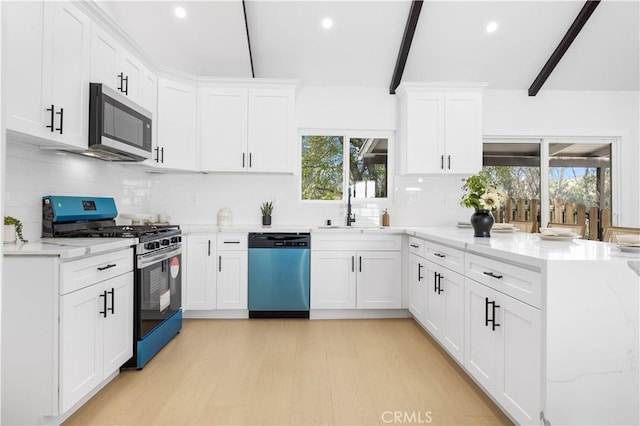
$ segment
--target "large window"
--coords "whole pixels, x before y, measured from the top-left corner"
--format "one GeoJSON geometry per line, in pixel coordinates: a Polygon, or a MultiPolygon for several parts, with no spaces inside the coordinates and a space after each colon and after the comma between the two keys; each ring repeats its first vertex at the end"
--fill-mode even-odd
{"type": "Polygon", "coordinates": [[[485,141],[483,149],[483,172],[491,177],[505,196],[505,201],[496,215],[498,220],[504,222],[517,221],[534,222],[533,231],[550,223],[560,224],[584,225],[584,237],[591,239],[600,239],[604,228],[611,225],[613,201],[612,190],[612,153],[613,141],[599,140],[578,141],[574,140],[543,140],[504,140],[499,142],[485,141]]]}
{"type": "Polygon", "coordinates": [[[353,199],[373,199],[388,198],[388,162],[389,136],[380,137],[363,134],[338,134],[326,135],[302,134],[301,139],[301,200],[343,200],[350,188],[353,199]]]}

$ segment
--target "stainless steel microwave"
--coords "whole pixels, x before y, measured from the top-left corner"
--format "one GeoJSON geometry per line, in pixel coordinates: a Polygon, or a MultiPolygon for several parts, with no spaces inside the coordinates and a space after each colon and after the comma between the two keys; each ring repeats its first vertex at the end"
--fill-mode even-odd
{"type": "Polygon", "coordinates": [[[90,83],[89,122],[89,151],[84,154],[110,161],[125,161],[138,162],[152,158],[152,113],[143,108],[121,94],[100,83],[90,83]]]}

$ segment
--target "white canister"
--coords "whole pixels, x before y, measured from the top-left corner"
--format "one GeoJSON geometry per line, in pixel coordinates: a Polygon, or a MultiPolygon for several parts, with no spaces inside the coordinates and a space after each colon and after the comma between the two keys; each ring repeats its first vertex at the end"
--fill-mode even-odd
{"type": "Polygon", "coordinates": [[[232,214],[230,209],[225,207],[220,209],[217,214],[217,222],[218,226],[223,227],[230,227],[232,224],[232,214]]]}
{"type": "Polygon", "coordinates": [[[3,242],[6,243],[15,243],[16,241],[16,229],[15,225],[11,224],[13,225],[4,225],[4,233],[3,242]]]}

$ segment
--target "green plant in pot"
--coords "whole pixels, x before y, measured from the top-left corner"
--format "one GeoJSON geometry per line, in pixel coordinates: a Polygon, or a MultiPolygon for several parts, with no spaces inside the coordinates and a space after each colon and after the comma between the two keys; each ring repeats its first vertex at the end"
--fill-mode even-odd
{"type": "Polygon", "coordinates": [[[260,208],[261,209],[262,217],[262,225],[265,226],[270,226],[271,224],[271,217],[273,210],[273,203],[271,202],[263,202],[263,203],[260,208]]]}
{"type": "Polygon", "coordinates": [[[15,242],[17,239],[23,242],[28,241],[23,238],[23,226],[20,220],[15,218],[11,216],[4,216],[4,223],[5,227],[4,232],[4,242],[15,242]]]}
{"type": "Polygon", "coordinates": [[[496,210],[499,207],[502,197],[488,177],[480,173],[469,177],[465,179],[462,188],[464,192],[460,202],[462,206],[475,209],[470,219],[471,224],[474,230],[474,237],[490,237],[490,230],[494,222],[491,212],[496,210]]]}

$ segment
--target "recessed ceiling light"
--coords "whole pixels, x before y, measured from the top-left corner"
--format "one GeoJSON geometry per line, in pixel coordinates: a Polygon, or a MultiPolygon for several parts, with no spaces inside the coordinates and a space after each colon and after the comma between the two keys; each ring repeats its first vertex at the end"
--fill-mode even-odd
{"type": "Polygon", "coordinates": [[[182,7],[179,6],[175,8],[174,11],[175,14],[178,18],[183,19],[186,17],[186,10],[182,7]]]}
{"type": "Polygon", "coordinates": [[[326,29],[330,29],[333,25],[333,20],[330,18],[324,18],[322,22],[322,26],[326,29]]]}
{"type": "Polygon", "coordinates": [[[493,21],[495,22],[491,22],[487,25],[486,30],[488,33],[492,33],[496,31],[498,26],[497,22],[493,21]]]}

